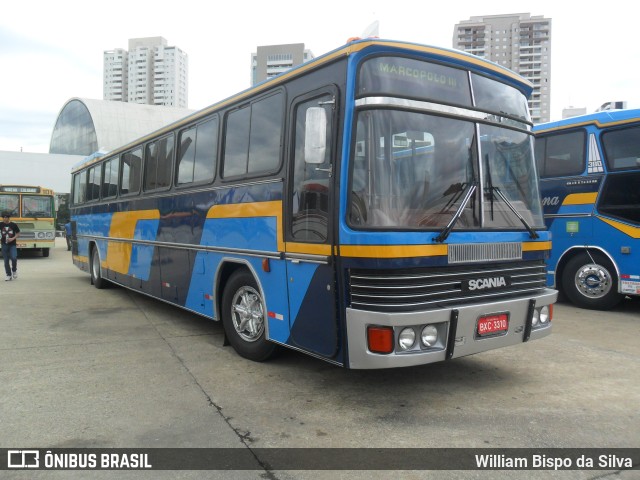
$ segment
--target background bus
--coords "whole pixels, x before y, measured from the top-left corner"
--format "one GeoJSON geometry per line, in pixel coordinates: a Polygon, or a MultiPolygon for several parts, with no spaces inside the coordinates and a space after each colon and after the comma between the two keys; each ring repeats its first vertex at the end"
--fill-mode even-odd
{"type": "Polygon", "coordinates": [[[20,230],[17,246],[18,250],[41,250],[43,257],[48,257],[51,249],[55,243],[55,207],[53,190],[38,186],[16,185],[0,185],[0,212],[8,211],[11,215],[11,220],[19,226],[20,230]]]}
{"type": "Polygon", "coordinates": [[[385,40],[368,40],[351,43],[123,147],[77,166],[72,172],[72,249],[74,264],[89,272],[97,288],[111,281],[222,322],[227,339],[241,356],[262,361],[274,353],[276,346],[286,346],[348,368],[391,368],[436,362],[542,338],[551,332],[551,307],[558,293],[546,287],[545,260],[551,246],[544,226],[533,153],[533,139],[526,99],[532,85],[503,67],[457,51],[385,40]]]}
{"type": "Polygon", "coordinates": [[[608,309],[617,304],[625,295],[640,296],[640,110],[619,110],[602,112],[539,125],[534,128],[536,135],[536,157],[541,178],[541,191],[545,220],[553,235],[553,249],[548,265],[548,284],[559,286],[573,303],[583,308],[608,309]]]}

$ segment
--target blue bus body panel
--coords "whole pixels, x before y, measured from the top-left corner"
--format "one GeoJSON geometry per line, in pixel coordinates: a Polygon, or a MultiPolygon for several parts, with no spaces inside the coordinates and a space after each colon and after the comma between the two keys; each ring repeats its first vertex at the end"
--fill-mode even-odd
{"type": "Polygon", "coordinates": [[[282,182],[265,186],[237,187],[183,197],[164,197],[158,200],[134,199],[135,210],[120,213],[115,206],[88,207],[72,218],[77,224],[78,244],[74,262],[87,270],[89,261],[89,242],[94,241],[98,248],[105,278],[175,304],[212,319],[218,319],[220,312],[214,292],[220,267],[224,262],[241,263],[250,268],[264,294],[268,317],[268,338],[281,344],[303,348],[342,364],[343,352],[338,351],[336,320],[326,329],[326,320],[316,318],[327,309],[324,298],[313,293],[318,287],[327,292],[327,286],[334,283],[330,267],[321,268],[313,263],[288,264],[279,254],[284,249],[282,226],[282,182]],[[149,245],[144,242],[178,243],[181,247],[149,245]],[[270,255],[268,272],[263,270],[264,255],[270,255]],[[107,242],[108,237],[133,241],[107,242]],[[100,212],[93,211],[108,208],[114,211],[100,212]],[[109,257],[116,254],[117,262],[109,257]],[[290,276],[295,282],[286,281],[290,276]]]}
{"type": "Polygon", "coordinates": [[[608,216],[598,211],[598,198],[609,175],[624,175],[635,171],[631,168],[613,173],[609,172],[601,137],[604,130],[634,126],[640,122],[640,109],[604,111],[537,125],[532,128],[537,137],[581,130],[586,133],[587,143],[585,149],[584,170],[580,175],[543,178],[539,181],[546,224],[553,236],[552,249],[548,262],[548,286],[558,286],[562,280],[556,276],[562,262],[576,252],[588,249],[602,252],[613,264],[618,275],[620,293],[640,296],[640,249],[637,244],[640,237],[640,227],[627,221],[608,216]],[[599,155],[600,171],[590,172],[589,167],[594,161],[591,155],[599,155]]]}
{"type": "MultiPolygon", "coordinates": [[[[149,279],[154,252],[154,247],[150,245],[134,244],[132,247],[130,267],[127,275],[146,281],[149,279]]],[[[139,220],[135,226],[133,240],[153,241],[157,238],[157,234],[159,225],[159,220],[139,220]]]]}

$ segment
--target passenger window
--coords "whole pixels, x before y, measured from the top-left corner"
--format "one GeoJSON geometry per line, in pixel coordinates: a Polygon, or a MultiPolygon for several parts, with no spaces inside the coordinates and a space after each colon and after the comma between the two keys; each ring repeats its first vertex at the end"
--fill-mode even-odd
{"type": "Polygon", "coordinates": [[[73,204],[80,204],[86,202],[86,187],[87,171],[85,170],[74,175],[74,181],[73,204]]]}
{"type": "Polygon", "coordinates": [[[274,171],[280,163],[282,120],[283,114],[282,95],[275,95],[257,102],[252,105],[251,119],[251,130],[249,147],[248,174],[274,171]]]}
{"type": "Polygon", "coordinates": [[[249,105],[230,113],[226,119],[226,130],[223,174],[225,178],[243,175],[275,171],[280,164],[283,116],[283,105],[282,94],[277,94],[256,101],[249,105]]]}
{"type": "Polygon", "coordinates": [[[218,122],[216,117],[183,131],[180,135],[178,155],[177,181],[178,185],[200,182],[210,182],[214,177],[217,155],[218,122]]]}
{"type": "Polygon", "coordinates": [[[102,193],[102,198],[106,198],[115,197],[117,193],[117,189],[119,166],[119,158],[113,158],[104,163],[103,168],[102,193]]]}
{"type": "Polygon", "coordinates": [[[129,194],[138,193],[140,189],[141,177],[142,155],[142,148],[138,148],[122,155],[122,175],[120,191],[123,194],[129,194]]]}
{"type": "Polygon", "coordinates": [[[88,176],[87,201],[98,200],[100,197],[100,171],[99,167],[93,167],[88,170],[88,176]]]}
{"type": "Polygon", "coordinates": [[[603,134],[602,139],[607,163],[609,170],[636,169],[640,167],[640,127],[634,125],[634,127],[610,131],[603,134]]]}
{"type": "Polygon", "coordinates": [[[227,178],[245,174],[246,172],[249,142],[251,110],[249,106],[228,114],[226,125],[226,131],[224,157],[224,167],[223,177],[227,178]]]}
{"type": "Polygon", "coordinates": [[[539,145],[536,151],[536,156],[543,156],[542,168],[541,173],[543,177],[549,177],[578,175],[584,172],[585,168],[585,133],[581,130],[572,132],[544,137],[537,141],[544,140],[544,151],[539,145]]]}
{"type": "Polygon", "coordinates": [[[639,225],[640,223],[640,191],[640,173],[634,172],[625,172],[620,174],[611,174],[607,176],[600,197],[598,205],[598,210],[602,213],[626,221],[639,225]]]}
{"type": "Polygon", "coordinates": [[[147,144],[145,152],[145,191],[166,188],[170,187],[173,156],[173,136],[169,136],[147,144]]]}

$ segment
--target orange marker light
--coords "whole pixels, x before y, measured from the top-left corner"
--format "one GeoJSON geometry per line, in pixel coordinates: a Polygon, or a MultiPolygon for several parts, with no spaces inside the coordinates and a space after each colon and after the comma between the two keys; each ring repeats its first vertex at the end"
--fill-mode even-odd
{"type": "Polygon", "coordinates": [[[394,336],[392,327],[370,326],[367,328],[368,350],[374,353],[386,354],[391,353],[394,349],[394,336]]]}
{"type": "Polygon", "coordinates": [[[262,263],[262,268],[264,272],[270,272],[270,266],[269,259],[267,258],[263,258],[262,263]]]}

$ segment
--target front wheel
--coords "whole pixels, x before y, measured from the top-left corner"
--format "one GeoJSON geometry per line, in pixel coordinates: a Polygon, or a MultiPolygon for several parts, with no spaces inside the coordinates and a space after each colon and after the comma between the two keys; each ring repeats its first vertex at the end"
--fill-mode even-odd
{"type": "Polygon", "coordinates": [[[265,361],[275,354],[277,346],[267,340],[265,330],[267,318],[265,305],[253,275],[246,270],[240,270],[231,275],[224,290],[222,302],[222,319],[225,332],[229,342],[240,356],[258,362],[265,361]]]}
{"type": "Polygon", "coordinates": [[[618,304],[624,297],[618,293],[618,281],[614,267],[604,255],[595,252],[591,256],[582,253],[570,259],[565,267],[562,279],[562,284],[564,292],[571,302],[582,308],[601,310],[607,310],[618,304]]]}

